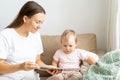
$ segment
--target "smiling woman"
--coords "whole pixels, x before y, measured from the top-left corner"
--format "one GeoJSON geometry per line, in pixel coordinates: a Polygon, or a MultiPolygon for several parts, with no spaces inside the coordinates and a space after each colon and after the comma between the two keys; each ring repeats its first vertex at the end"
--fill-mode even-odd
{"type": "Polygon", "coordinates": [[[47,64],[44,64],[40,57],[41,53],[43,52],[43,48],[39,32],[38,31],[39,28],[41,28],[42,24],[44,21],[46,12],[45,11],[39,4],[33,1],[28,1],[28,2],[24,4],[14,21],[4,29],[0,32],[0,74],[3,74],[1,75],[0,76],[0,80],[36,80],[40,80],[38,74],[34,72],[34,68],[35,70],[38,66],[43,66],[47,64]]]}

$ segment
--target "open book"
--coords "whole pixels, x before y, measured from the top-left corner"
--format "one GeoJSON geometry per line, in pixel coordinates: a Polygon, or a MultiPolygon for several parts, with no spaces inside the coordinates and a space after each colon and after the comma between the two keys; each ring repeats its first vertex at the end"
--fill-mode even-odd
{"type": "Polygon", "coordinates": [[[59,68],[54,66],[48,65],[50,66],[41,66],[40,65],[39,70],[47,71],[45,70],[54,70],[67,71],[80,71],[80,68],[59,68]]]}

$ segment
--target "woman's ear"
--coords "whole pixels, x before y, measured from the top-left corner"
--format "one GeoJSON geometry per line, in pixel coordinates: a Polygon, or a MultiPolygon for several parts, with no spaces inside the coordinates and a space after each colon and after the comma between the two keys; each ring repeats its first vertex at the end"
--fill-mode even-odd
{"type": "Polygon", "coordinates": [[[28,18],[27,16],[23,16],[23,21],[26,22],[27,22],[28,18]]]}

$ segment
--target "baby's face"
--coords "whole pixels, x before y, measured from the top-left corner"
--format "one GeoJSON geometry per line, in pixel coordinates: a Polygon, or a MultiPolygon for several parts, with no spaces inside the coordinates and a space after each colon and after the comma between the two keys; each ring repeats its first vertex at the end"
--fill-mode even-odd
{"type": "Polygon", "coordinates": [[[68,54],[73,52],[75,50],[76,46],[75,37],[74,36],[70,36],[68,40],[66,40],[62,39],[62,48],[64,52],[64,53],[68,54]]]}

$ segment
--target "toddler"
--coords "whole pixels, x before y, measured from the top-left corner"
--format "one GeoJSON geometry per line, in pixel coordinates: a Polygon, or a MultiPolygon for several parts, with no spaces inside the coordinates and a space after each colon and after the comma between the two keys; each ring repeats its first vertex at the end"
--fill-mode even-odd
{"type": "MultiPolygon", "coordinates": [[[[90,64],[94,64],[98,61],[99,57],[95,54],[91,52],[81,49],[76,48],[77,44],[77,36],[74,30],[65,30],[61,36],[61,43],[62,49],[58,49],[54,55],[53,58],[52,65],[57,67],[66,69],[73,68],[80,68],[80,60],[86,61],[86,62],[90,64]]],[[[46,80],[78,80],[82,79],[82,75],[79,70],[77,71],[75,70],[71,71],[73,70],[68,71],[64,71],[60,72],[56,70],[52,71],[48,71],[48,72],[53,75],[46,80]]]]}

